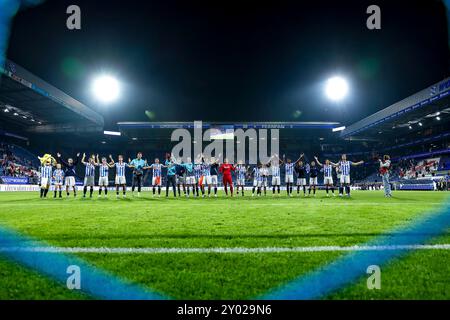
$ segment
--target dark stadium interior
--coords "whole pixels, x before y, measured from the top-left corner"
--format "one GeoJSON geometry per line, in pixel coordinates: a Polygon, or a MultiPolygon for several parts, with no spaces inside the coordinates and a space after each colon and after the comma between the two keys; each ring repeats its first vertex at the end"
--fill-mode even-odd
{"type": "Polygon", "coordinates": [[[67,17],[63,14],[70,1],[49,0],[37,7],[19,12],[13,21],[7,57],[92,108],[104,114],[106,126],[112,129],[118,121],[146,121],[145,110],[152,111],[155,118],[151,121],[192,121],[200,119],[206,121],[335,121],[350,124],[448,76],[448,37],[444,5],[439,1],[378,1],[383,7],[384,29],[369,34],[365,25],[365,11],[371,1],[328,1],[326,6],[320,3],[295,1],[269,2],[257,6],[250,2],[232,1],[213,2],[200,0],[190,1],[128,1],[128,10],[121,9],[123,1],[77,1],[86,13],[83,17],[84,28],[76,33],[57,26],[67,17]],[[94,104],[86,87],[91,75],[101,69],[111,69],[120,75],[127,87],[127,96],[117,104],[105,110],[94,104]],[[340,72],[351,75],[352,97],[338,111],[324,99],[320,90],[320,80],[331,72],[340,72]],[[29,37],[29,29],[33,30],[33,38],[29,37]],[[217,111],[226,108],[226,113],[217,111]],[[47,30],[53,30],[50,37],[47,30]]]}

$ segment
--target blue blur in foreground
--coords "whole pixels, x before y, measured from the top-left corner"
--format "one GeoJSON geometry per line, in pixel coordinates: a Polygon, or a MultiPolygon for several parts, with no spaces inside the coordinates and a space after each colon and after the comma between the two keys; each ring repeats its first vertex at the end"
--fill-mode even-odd
{"type": "Polygon", "coordinates": [[[68,277],[72,275],[67,273],[68,267],[74,265],[80,267],[81,292],[85,293],[96,298],[112,300],[164,300],[168,298],[152,291],[137,284],[128,283],[85,262],[81,259],[72,255],[58,253],[40,252],[37,249],[36,252],[25,251],[20,249],[25,247],[30,248],[46,247],[47,245],[29,238],[23,236],[11,230],[0,227],[0,247],[5,248],[13,248],[17,250],[2,251],[2,255],[11,260],[46,275],[59,282],[66,285],[68,277]]]}
{"type": "MultiPolygon", "coordinates": [[[[261,298],[272,300],[303,300],[319,299],[357,280],[366,274],[367,267],[371,265],[381,265],[410,251],[408,250],[401,249],[397,250],[363,251],[356,251],[346,255],[317,270],[305,275],[299,277],[286,285],[272,291],[261,298]]],[[[396,246],[422,244],[444,233],[450,226],[450,201],[446,201],[443,208],[437,213],[429,215],[424,218],[414,222],[410,225],[394,231],[388,235],[378,237],[372,241],[362,244],[370,246],[396,246]]]]}

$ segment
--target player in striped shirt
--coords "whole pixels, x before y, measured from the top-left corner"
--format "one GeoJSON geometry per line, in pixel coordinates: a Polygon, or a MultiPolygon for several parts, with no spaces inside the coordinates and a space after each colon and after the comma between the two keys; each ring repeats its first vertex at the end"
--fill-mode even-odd
{"type": "Polygon", "coordinates": [[[64,183],[64,171],[63,171],[60,163],[56,164],[56,169],[54,170],[52,175],[54,187],[54,198],[56,198],[58,190],[59,192],[59,198],[62,198],[62,187],[64,183]]]}
{"type": "Polygon", "coordinates": [[[236,192],[238,196],[239,192],[239,188],[241,188],[241,195],[244,196],[245,182],[246,176],[248,169],[242,160],[240,160],[237,162],[236,171],[235,169],[236,181],[236,192]]]}
{"type": "Polygon", "coordinates": [[[161,164],[159,158],[155,158],[154,163],[149,166],[144,168],[145,169],[152,169],[152,188],[153,198],[155,195],[156,189],[157,187],[158,192],[158,196],[159,198],[161,193],[162,177],[162,170],[165,166],[161,164]]]}
{"type": "Polygon", "coordinates": [[[260,167],[257,165],[253,168],[252,173],[253,177],[253,181],[252,198],[255,194],[255,189],[257,192],[257,196],[260,196],[261,192],[261,187],[262,181],[260,173],[260,167]]]}
{"type": "Polygon", "coordinates": [[[347,196],[350,197],[350,172],[351,166],[355,166],[360,165],[364,163],[364,161],[355,162],[349,161],[347,159],[346,154],[342,154],[341,159],[338,164],[340,172],[340,179],[339,196],[343,197],[343,193],[344,189],[345,189],[347,196]]]}
{"type": "Polygon", "coordinates": [[[304,155],[302,153],[299,158],[294,162],[293,163],[289,157],[286,161],[285,159],[285,155],[283,155],[283,159],[280,164],[285,164],[285,179],[287,195],[290,197],[292,196],[292,191],[294,179],[294,168],[297,163],[302,159],[304,155]]]}
{"type": "MultiPolygon", "coordinates": [[[[99,164],[95,162],[95,156],[93,155],[90,156],[87,162],[85,161],[86,155],[84,152],[83,155],[81,162],[85,167],[85,176],[84,180],[83,197],[84,198],[86,197],[87,189],[87,187],[90,187],[90,198],[92,198],[93,190],[95,183],[94,178],[95,180],[95,167],[99,164]]],[[[98,154],[97,157],[98,159],[98,154]]]]}
{"type": "Polygon", "coordinates": [[[40,171],[40,198],[46,198],[50,186],[52,175],[53,168],[52,167],[51,160],[49,160],[41,166],[40,171]]]}
{"type": "Polygon", "coordinates": [[[201,187],[202,197],[205,197],[205,187],[208,186],[208,195],[210,195],[211,187],[211,177],[210,170],[211,166],[209,160],[204,158],[203,154],[201,157],[202,165],[201,173],[202,177],[202,183],[200,187],[201,187]]]}
{"type": "Polygon", "coordinates": [[[319,161],[317,157],[315,157],[315,159],[319,166],[323,167],[324,179],[324,183],[326,190],[327,197],[329,197],[329,189],[331,189],[333,197],[334,196],[335,196],[334,190],[333,177],[333,168],[338,166],[336,165],[338,164],[333,163],[328,159],[325,160],[325,164],[323,164],[319,161]]]}
{"type": "Polygon", "coordinates": [[[281,178],[281,174],[280,165],[282,162],[279,158],[277,154],[276,154],[271,157],[269,161],[270,163],[270,169],[272,177],[272,184],[271,182],[273,194],[274,196],[277,188],[278,194],[279,196],[280,194],[281,178]]]}
{"type": "Polygon", "coordinates": [[[116,198],[120,197],[119,196],[119,188],[122,187],[123,194],[123,198],[127,197],[126,196],[126,178],[125,173],[126,175],[126,168],[129,165],[122,160],[124,159],[122,155],[118,155],[118,161],[116,164],[114,161],[111,155],[110,157],[111,163],[116,169],[115,181],[116,191],[116,198]]]}
{"type": "Polygon", "coordinates": [[[195,183],[195,193],[194,193],[196,197],[199,197],[199,186],[201,189],[201,185],[203,184],[203,178],[202,174],[203,164],[202,166],[200,155],[194,163],[193,168],[195,183]]]}
{"type": "Polygon", "coordinates": [[[269,169],[267,165],[268,164],[262,164],[260,169],[261,183],[261,189],[262,191],[263,189],[265,197],[267,194],[267,189],[268,183],[269,169]]]}
{"type": "Polygon", "coordinates": [[[98,181],[99,188],[99,192],[98,197],[101,197],[102,191],[102,187],[104,190],[104,195],[105,199],[107,197],[109,181],[109,169],[114,167],[113,163],[112,162],[108,163],[106,157],[102,157],[100,163],[98,156],[98,154],[96,160],[99,167],[99,183],[98,181]]]}

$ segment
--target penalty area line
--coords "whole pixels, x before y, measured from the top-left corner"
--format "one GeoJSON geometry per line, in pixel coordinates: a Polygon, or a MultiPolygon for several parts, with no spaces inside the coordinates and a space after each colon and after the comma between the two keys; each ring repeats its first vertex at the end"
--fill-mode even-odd
{"type": "Polygon", "coordinates": [[[391,251],[414,250],[450,250],[450,244],[411,244],[409,245],[389,245],[335,246],[321,246],[299,247],[256,247],[252,248],[240,247],[193,248],[140,248],[82,247],[35,247],[31,246],[9,247],[0,247],[0,253],[28,252],[29,253],[87,253],[110,254],[147,254],[192,253],[215,253],[220,254],[235,253],[239,254],[252,253],[291,253],[326,252],[335,252],[374,251],[391,251]]]}

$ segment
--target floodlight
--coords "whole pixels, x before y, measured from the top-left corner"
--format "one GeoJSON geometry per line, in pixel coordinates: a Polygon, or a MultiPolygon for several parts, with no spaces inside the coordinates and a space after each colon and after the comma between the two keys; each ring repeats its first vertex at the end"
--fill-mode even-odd
{"type": "Polygon", "coordinates": [[[337,101],[342,100],[348,93],[349,88],[347,82],[344,78],[337,76],[330,78],[326,81],[325,92],[327,96],[330,100],[337,101]]]}
{"type": "Polygon", "coordinates": [[[98,100],[104,103],[110,103],[118,99],[120,92],[120,87],[119,83],[117,79],[111,76],[107,75],[103,75],[98,77],[93,81],[92,88],[93,93],[98,100]]]}

